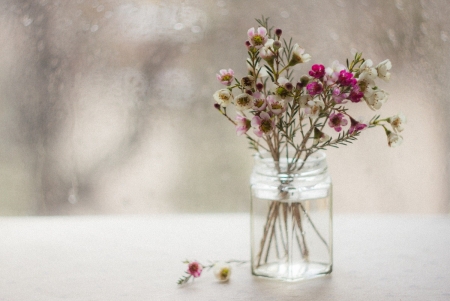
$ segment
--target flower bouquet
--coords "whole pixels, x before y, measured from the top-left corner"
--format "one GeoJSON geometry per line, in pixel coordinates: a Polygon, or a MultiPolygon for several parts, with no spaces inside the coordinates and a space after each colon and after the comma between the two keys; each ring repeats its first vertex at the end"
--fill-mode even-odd
{"type": "Polygon", "coordinates": [[[328,174],[324,150],[330,147],[338,147],[355,141],[362,132],[369,128],[382,127],[386,133],[388,145],[392,147],[401,144],[403,139],[399,134],[402,130],[407,118],[402,114],[382,119],[377,113],[368,122],[350,115],[349,106],[365,103],[373,111],[379,110],[388,99],[388,94],[376,84],[379,80],[389,82],[392,63],[387,59],[375,65],[372,60],[363,58],[362,53],[356,53],[351,61],[347,60],[345,65],[335,61],[328,68],[321,64],[314,64],[306,74],[301,76],[295,76],[293,66],[311,61],[311,56],[298,44],[282,37],[282,30],[269,27],[267,18],[257,19],[258,27],[247,30],[248,39],[245,43],[248,55],[246,62],[248,73],[238,79],[232,69],[222,69],[216,76],[219,82],[226,87],[217,91],[213,94],[217,111],[234,125],[237,135],[245,135],[255,153],[255,166],[251,178],[252,202],[252,271],[254,275],[291,281],[314,277],[330,273],[332,269],[332,215],[331,180],[328,174]],[[233,105],[236,115],[230,116],[228,110],[233,105]]]}

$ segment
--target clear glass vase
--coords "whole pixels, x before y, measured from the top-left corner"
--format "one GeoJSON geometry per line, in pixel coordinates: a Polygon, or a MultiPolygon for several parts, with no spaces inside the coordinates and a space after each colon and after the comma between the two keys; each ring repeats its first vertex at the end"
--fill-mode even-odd
{"type": "Polygon", "coordinates": [[[289,281],[294,281],[312,278],[331,273],[332,269],[332,186],[331,179],[328,173],[325,153],[318,152],[311,155],[305,162],[299,161],[295,163],[292,159],[283,159],[278,162],[274,162],[270,155],[265,156],[255,155],[255,163],[251,178],[251,221],[252,271],[253,275],[289,281]]]}

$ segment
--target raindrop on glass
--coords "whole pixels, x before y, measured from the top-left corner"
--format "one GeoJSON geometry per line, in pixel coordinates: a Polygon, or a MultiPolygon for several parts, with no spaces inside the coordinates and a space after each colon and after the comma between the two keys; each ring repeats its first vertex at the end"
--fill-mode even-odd
{"type": "Polygon", "coordinates": [[[202,30],[200,26],[192,26],[191,31],[194,33],[198,33],[202,31],[200,30],[202,30]]]}
{"type": "Polygon", "coordinates": [[[176,30],[180,30],[184,28],[184,25],[181,23],[177,23],[174,25],[174,29],[176,30]]]}
{"type": "Polygon", "coordinates": [[[22,21],[24,26],[28,26],[32,24],[33,20],[34,19],[29,18],[29,16],[27,15],[23,17],[22,21]]]}
{"type": "Polygon", "coordinates": [[[97,25],[92,25],[90,29],[91,32],[96,32],[99,28],[99,26],[97,25]]]}
{"type": "Polygon", "coordinates": [[[289,13],[287,11],[283,11],[279,14],[284,18],[289,18],[289,13]]]}

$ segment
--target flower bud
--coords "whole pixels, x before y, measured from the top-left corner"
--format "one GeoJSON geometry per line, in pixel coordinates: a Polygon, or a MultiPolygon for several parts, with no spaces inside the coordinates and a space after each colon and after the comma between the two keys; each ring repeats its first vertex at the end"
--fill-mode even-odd
{"type": "Polygon", "coordinates": [[[247,93],[249,95],[253,95],[253,92],[252,91],[247,89],[246,91],[245,89],[245,93],[247,93]]]}
{"type": "Polygon", "coordinates": [[[256,86],[256,88],[258,91],[262,91],[264,87],[265,86],[261,83],[257,83],[256,86]]]}
{"type": "Polygon", "coordinates": [[[247,40],[245,43],[246,46],[248,50],[250,50],[252,46],[250,42],[247,40]]]}
{"type": "Polygon", "coordinates": [[[214,108],[218,110],[220,110],[220,104],[216,103],[214,103],[214,108]]]}
{"type": "Polygon", "coordinates": [[[277,41],[274,41],[273,44],[273,48],[275,51],[281,48],[282,44],[281,46],[281,42],[277,41]]]}
{"type": "Polygon", "coordinates": [[[303,87],[307,85],[309,82],[309,77],[307,76],[302,76],[300,79],[300,81],[303,87]]]}
{"type": "Polygon", "coordinates": [[[296,87],[297,90],[302,90],[303,86],[304,87],[301,82],[297,82],[296,87]]]}
{"type": "Polygon", "coordinates": [[[289,82],[285,84],[285,89],[288,91],[292,91],[293,87],[292,83],[289,82]]]}
{"type": "Polygon", "coordinates": [[[275,34],[279,39],[282,34],[282,30],[280,29],[276,29],[275,32],[275,34]]]}

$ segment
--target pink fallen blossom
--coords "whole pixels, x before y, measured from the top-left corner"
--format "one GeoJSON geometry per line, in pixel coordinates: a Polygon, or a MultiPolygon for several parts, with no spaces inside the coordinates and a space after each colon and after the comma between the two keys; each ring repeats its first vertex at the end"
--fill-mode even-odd
{"type": "Polygon", "coordinates": [[[200,277],[200,276],[202,272],[203,268],[201,264],[195,261],[191,262],[190,262],[188,266],[188,270],[187,272],[195,278],[200,277]]]}

